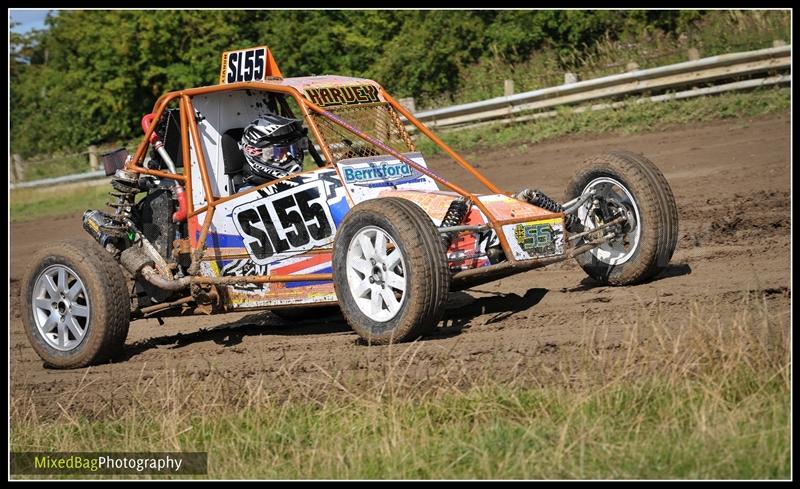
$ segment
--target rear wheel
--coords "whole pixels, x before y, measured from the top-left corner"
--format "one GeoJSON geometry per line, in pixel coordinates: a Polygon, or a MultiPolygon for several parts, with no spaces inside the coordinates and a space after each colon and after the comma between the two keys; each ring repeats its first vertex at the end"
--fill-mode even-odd
{"type": "Polygon", "coordinates": [[[575,258],[588,275],[596,280],[609,285],[626,285],[641,282],[653,277],[667,266],[675,250],[678,234],[678,212],[670,186],[661,172],[651,161],[641,155],[624,151],[617,151],[590,158],[568,185],[565,202],[590,193],[589,199],[577,209],[575,221],[570,231],[574,233],[589,231],[622,216],[626,218],[622,224],[603,229],[582,239],[586,241],[596,239],[609,232],[614,232],[614,237],[601,245],[575,258]]]}
{"type": "Polygon", "coordinates": [[[439,235],[430,218],[419,206],[407,200],[396,198],[381,198],[360,203],[348,213],[339,230],[334,245],[334,282],[342,313],[349,324],[363,339],[372,344],[383,344],[413,340],[431,331],[441,318],[449,289],[449,274],[439,235]]]}
{"type": "Polygon", "coordinates": [[[120,267],[105,250],[93,241],[65,241],[46,246],[35,255],[31,266],[23,279],[21,297],[25,309],[22,315],[26,334],[33,348],[47,365],[57,368],[76,368],[103,362],[118,353],[122,349],[128,331],[130,316],[130,303],[124,276],[120,267]]]}

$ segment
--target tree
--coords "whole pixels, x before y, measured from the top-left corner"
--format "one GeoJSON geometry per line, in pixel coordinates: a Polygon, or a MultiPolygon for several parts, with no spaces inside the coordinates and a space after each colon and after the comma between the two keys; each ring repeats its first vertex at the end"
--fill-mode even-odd
{"type": "Polygon", "coordinates": [[[703,14],[669,11],[366,11],[182,10],[178,11],[92,10],[64,10],[46,20],[47,29],[23,35],[11,32],[9,57],[11,142],[13,150],[26,156],[66,148],[82,148],[91,143],[128,140],[140,134],[139,120],[165,91],[216,83],[221,51],[268,44],[285,76],[339,73],[376,79],[398,96],[430,97],[458,90],[470,66],[488,57],[512,64],[524,61],[546,46],[567,52],[585,50],[601,37],[617,38],[646,29],[681,30],[703,14]]]}

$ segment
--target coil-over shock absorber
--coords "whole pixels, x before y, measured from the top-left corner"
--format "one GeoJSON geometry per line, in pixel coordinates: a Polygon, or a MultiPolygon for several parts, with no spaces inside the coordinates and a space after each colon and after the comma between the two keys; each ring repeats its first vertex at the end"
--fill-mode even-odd
{"type": "Polygon", "coordinates": [[[139,180],[139,173],[131,172],[124,170],[117,170],[111,181],[114,191],[110,192],[110,196],[117,199],[116,202],[109,202],[108,205],[116,210],[114,217],[121,221],[130,217],[131,210],[135,203],[135,196],[142,191],[139,180]]]}
{"type": "MultiPolygon", "coordinates": [[[[536,206],[550,211],[556,213],[563,212],[563,206],[545,194],[541,190],[533,189],[524,189],[514,196],[516,199],[524,201],[536,206]]],[[[567,229],[573,229],[577,219],[575,214],[565,214],[565,225],[567,229]]]]}
{"type": "MultiPolygon", "coordinates": [[[[464,219],[470,206],[462,196],[452,201],[442,221],[441,227],[450,227],[459,225],[464,219]]],[[[449,233],[442,233],[441,238],[445,249],[449,248],[454,238],[457,233],[451,232],[449,233]]]]}
{"type": "Polygon", "coordinates": [[[141,191],[138,173],[118,169],[111,181],[113,191],[109,193],[112,199],[106,204],[117,211],[112,215],[96,210],[87,210],[83,217],[83,228],[106,249],[119,251],[125,246],[118,240],[124,240],[128,234],[129,227],[126,221],[130,219],[132,208],[135,204],[135,196],[141,191]],[[113,245],[110,249],[107,245],[113,245]]]}

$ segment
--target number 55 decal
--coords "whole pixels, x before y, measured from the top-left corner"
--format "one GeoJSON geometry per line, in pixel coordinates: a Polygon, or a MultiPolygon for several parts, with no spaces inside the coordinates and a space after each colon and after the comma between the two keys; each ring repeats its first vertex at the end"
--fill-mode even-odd
{"type": "Polygon", "coordinates": [[[260,81],[264,81],[267,76],[282,76],[269,50],[266,46],[224,52],[222,55],[219,83],[221,84],[241,82],[260,81]]]}
{"type": "Polygon", "coordinates": [[[256,264],[266,264],[289,255],[331,243],[335,225],[326,202],[322,181],[315,181],[264,199],[260,199],[234,208],[232,214],[235,226],[244,239],[244,245],[256,264]]]}

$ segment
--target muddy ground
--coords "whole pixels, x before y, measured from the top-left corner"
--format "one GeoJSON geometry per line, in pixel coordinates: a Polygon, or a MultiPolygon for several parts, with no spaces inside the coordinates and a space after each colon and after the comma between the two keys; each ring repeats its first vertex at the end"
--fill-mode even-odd
{"type": "MultiPolygon", "coordinates": [[[[179,372],[179,378],[191,380],[195,393],[223,381],[235,388],[257,377],[265,390],[275,392],[346,379],[352,387],[372,374],[401,364],[404,378],[422,385],[443,379],[455,383],[477,372],[496,382],[535,383],[536,373],[552,359],[579,352],[580,344],[590,328],[604,328],[610,346],[635,322],[657,313],[670,320],[683,321],[693,306],[733,309],[748,290],[766,298],[771,310],[789,325],[790,166],[790,121],[788,115],[691,125],[635,136],[612,135],[569,137],[536,145],[516,146],[466,153],[466,157],[503,189],[516,190],[524,186],[538,187],[558,200],[581,161],[595,153],[623,148],[644,154],[660,167],[673,188],[680,215],[680,240],[670,266],[653,281],[636,287],[614,288],[594,285],[572,261],[484,285],[455,296],[445,321],[435,334],[411,347],[371,347],[362,345],[339,316],[291,324],[267,312],[167,319],[163,327],[154,319],[132,323],[124,358],[115,363],[70,371],[47,370],[29,345],[20,320],[19,282],[32,252],[44,241],[75,237],[89,239],[80,224],[80,216],[11,224],[11,285],[10,340],[12,402],[25,400],[43,417],[58,415],[66,405],[72,414],[104,415],[130,403],[141,384],[179,372]]],[[[457,172],[441,168],[442,157],[431,159],[431,166],[458,183],[457,172]]]]}

